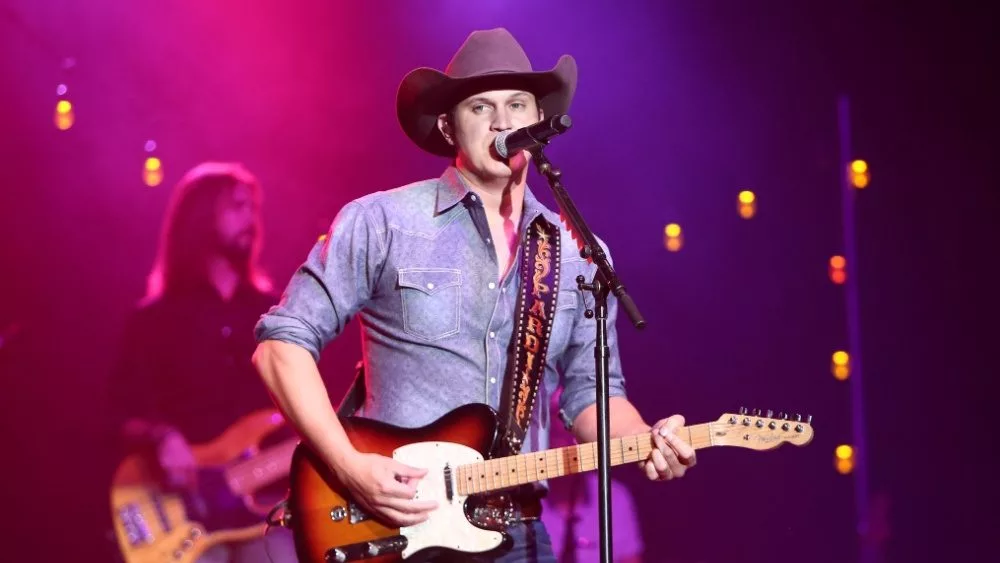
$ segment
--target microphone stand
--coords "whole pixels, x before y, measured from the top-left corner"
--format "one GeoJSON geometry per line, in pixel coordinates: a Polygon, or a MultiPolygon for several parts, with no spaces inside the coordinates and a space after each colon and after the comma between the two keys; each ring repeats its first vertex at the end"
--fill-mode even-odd
{"type": "Polygon", "coordinates": [[[587,284],[585,277],[581,275],[575,278],[580,291],[589,291],[594,295],[595,308],[584,311],[587,319],[596,317],[595,365],[598,425],[598,441],[600,555],[602,563],[611,563],[612,557],[610,485],[609,422],[609,384],[608,377],[610,350],[608,345],[607,320],[608,315],[607,300],[609,293],[613,293],[636,328],[641,329],[645,327],[645,321],[619,279],[605,253],[560,182],[561,171],[553,166],[542,151],[542,145],[531,150],[532,158],[539,173],[547,179],[563,216],[568,221],[573,232],[582,242],[581,256],[598,266],[593,281],[587,284]]]}

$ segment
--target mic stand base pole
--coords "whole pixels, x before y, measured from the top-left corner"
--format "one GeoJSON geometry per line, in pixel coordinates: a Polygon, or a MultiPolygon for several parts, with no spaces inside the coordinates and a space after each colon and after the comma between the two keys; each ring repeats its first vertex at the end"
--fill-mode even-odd
{"type": "Polygon", "coordinates": [[[581,256],[597,266],[593,282],[588,284],[584,276],[577,276],[576,281],[581,291],[590,291],[594,297],[594,309],[584,311],[587,319],[596,317],[596,339],[594,347],[596,386],[597,424],[598,436],[599,510],[600,559],[601,563],[612,563],[610,476],[610,456],[609,452],[610,436],[609,375],[610,349],[608,345],[608,295],[614,293],[622,309],[637,328],[644,328],[645,321],[612,267],[609,259],[573,203],[560,181],[561,172],[552,166],[542,151],[542,146],[532,150],[532,159],[538,171],[548,181],[561,212],[568,222],[576,239],[581,241],[581,256]]]}
{"type": "Polygon", "coordinates": [[[593,283],[587,284],[583,275],[575,278],[581,291],[591,291],[595,300],[594,310],[585,310],[585,317],[596,317],[597,337],[594,350],[595,361],[598,439],[597,438],[599,487],[599,519],[600,559],[602,563],[610,563],[612,550],[611,523],[612,504],[610,497],[610,461],[609,450],[610,436],[609,379],[608,375],[610,355],[610,349],[607,344],[607,320],[608,316],[607,303],[610,288],[603,280],[601,273],[597,272],[593,283]]]}

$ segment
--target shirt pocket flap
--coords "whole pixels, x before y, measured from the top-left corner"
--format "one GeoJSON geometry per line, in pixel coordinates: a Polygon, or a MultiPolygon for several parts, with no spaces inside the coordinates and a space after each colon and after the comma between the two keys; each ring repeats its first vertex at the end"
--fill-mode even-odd
{"type": "Polygon", "coordinates": [[[456,269],[410,268],[398,269],[398,286],[418,290],[426,294],[431,295],[448,288],[461,285],[461,271],[456,269]]]}

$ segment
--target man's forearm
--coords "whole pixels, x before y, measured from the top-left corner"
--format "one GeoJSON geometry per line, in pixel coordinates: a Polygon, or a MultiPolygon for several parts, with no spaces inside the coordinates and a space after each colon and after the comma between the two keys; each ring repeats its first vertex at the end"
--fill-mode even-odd
{"type": "Polygon", "coordinates": [[[355,452],[330,402],[326,388],[311,355],[304,349],[296,345],[268,339],[259,345],[253,357],[254,364],[277,405],[291,423],[317,451],[323,459],[336,470],[345,458],[355,452]]]}
{"type": "MultiPolygon", "coordinates": [[[[611,438],[646,433],[652,428],[646,423],[633,405],[625,397],[610,397],[609,402],[609,432],[611,438]]],[[[572,431],[579,443],[593,442],[597,441],[597,404],[592,404],[582,411],[573,423],[572,431]]]]}

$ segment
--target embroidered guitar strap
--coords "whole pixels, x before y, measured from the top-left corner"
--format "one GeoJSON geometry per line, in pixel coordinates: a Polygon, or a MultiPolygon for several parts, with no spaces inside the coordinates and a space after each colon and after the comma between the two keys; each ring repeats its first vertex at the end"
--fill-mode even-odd
{"type": "Polygon", "coordinates": [[[515,323],[499,413],[503,424],[503,433],[496,455],[513,455],[519,452],[526,434],[538,389],[545,370],[547,350],[554,320],[559,278],[560,256],[560,235],[558,227],[539,215],[528,227],[522,249],[520,269],[520,289],[515,310],[515,323]]]}

